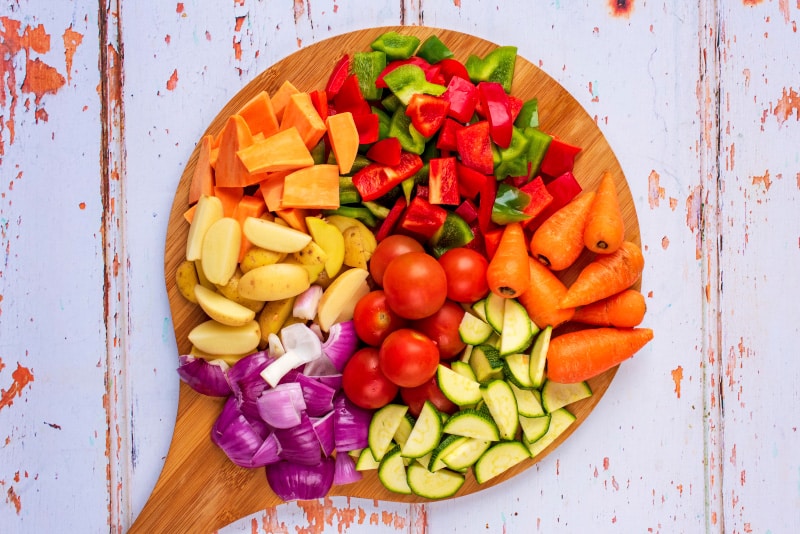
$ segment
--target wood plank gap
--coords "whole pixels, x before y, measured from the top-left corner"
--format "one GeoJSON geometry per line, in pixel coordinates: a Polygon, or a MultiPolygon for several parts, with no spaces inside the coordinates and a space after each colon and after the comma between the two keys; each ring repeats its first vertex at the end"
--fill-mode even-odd
{"type": "Polygon", "coordinates": [[[720,258],[722,242],[721,191],[720,171],[721,167],[720,140],[721,132],[719,123],[721,74],[720,41],[721,25],[718,0],[699,3],[699,40],[700,66],[698,95],[701,125],[700,134],[700,168],[699,190],[690,192],[687,202],[687,224],[694,213],[698,218],[696,229],[699,239],[698,248],[703,292],[702,328],[703,336],[701,363],[703,379],[704,469],[705,532],[724,532],[723,489],[722,479],[723,475],[724,415],[721,385],[722,376],[722,321],[721,317],[722,275],[720,268],[720,258]]]}
{"type": "Polygon", "coordinates": [[[133,468],[132,420],[128,410],[130,403],[130,386],[128,376],[128,290],[127,275],[129,263],[126,251],[125,218],[127,207],[125,191],[123,82],[123,49],[120,14],[121,2],[117,0],[100,0],[98,6],[101,125],[101,196],[103,205],[102,236],[104,255],[104,317],[106,336],[105,384],[104,405],[106,412],[106,447],[109,533],[120,533],[131,524],[130,482],[133,468]]]}

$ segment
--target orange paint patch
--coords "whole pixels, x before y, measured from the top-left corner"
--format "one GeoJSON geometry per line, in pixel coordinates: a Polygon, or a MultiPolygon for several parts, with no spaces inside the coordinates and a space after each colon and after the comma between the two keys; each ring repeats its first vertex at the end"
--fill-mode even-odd
{"type": "Polygon", "coordinates": [[[72,26],[71,26],[65,30],[62,36],[65,57],[66,71],[68,83],[71,83],[71,74],[74,55],[78,47],[82,42],[83,36],[80,32],[73,31],[72,26]]]}
{"type": "Polygon", "coordinates": [[[701,237],[700,232],[697,231],[700,223],[702,207],[701,190],[700,186],[696,186],[688,196],[686,202],[686,222],[687,226],[696,236],[696,259],[700,259],[702,257],[701,250],[701,237]]]}
{"type": "Polygon", "coordinates": [[[669,244],[669,238],[666,236],[665,235],[662,239],[662,249],[666,250],[668,248],[669,244]]]}
{"type": "Polygon", "coordinates": [[[772,114],[775,115],[778,121],[781,125],[787,121],[790,117],[794,116],[795,120],[800,120],[800,95],[794,88],[783,88],[781,97],[779,99],[772,109],[772,114]]]}
{"type": "Polygon", "coordinates": [[[35,60],[26,60],[26,74],[21,88],[23,92],[35,94],[35,103],[38,107],[44,94],[48,93],[55,94],[66,82],[63,76],[53,67],[36,58],[35,60]]]}
{"type": "Polygon", "coordinates": [[[7,497],[6,502],[13,504],[17,515],[20,515],[21,509],[21,501],[19,496],[16,492],[13,486],[10,486],[7,492],[7,497]]]}
{"type": "Polygon", "coordinates": [[[609,0],[609,4],[611,11],[612,16],[629,18],[632,11],[633,7],[634,0],[609,0]]]}
{"type": "Polygon", "coordinates": [[[12,383],[7,390],[5,389],[0,389],[0,410],[13,404],[14,399],[21,396],[24,388],[34,381],[34,376],[30,370],[17,362],[17,368],[12,374],[12,383]]]}
{"type": "Polygon", "coordinates": [[[461,7],[461,1],[459,0],[453,0],[453,3],[455,7],[461,7]]]}
{"type": "Polygon", "coordinates": [[[790,20],[790,8],[788,0],[779,0],[778,2],[779,10],[783,16],[784,22],[788,23],[790,20]]]}
{"type": "Polygon", "coordinates": [[[743,0],[743,4],[746,6],[754,6],[759,4],[763,2],[763,0],[743,0]]]}
{"type": "Polygon", "coordinates": [[[683,368],[679,365],[677,368],[671,371],[672,378],[674,382],[674,390],[678,399],[681,397],[681,385],[683,377],[683,368]]]}
{"type": "Polygon", "coordinates": [[[169,79],[166,84],[166,88],[171,91],[175,89],[177,85],[178,80],[178,76],[177,69],[175,69],[171,75],[169,79]]]}
{"type": "Polygon", "coordinates": [[[648,201],[651,209],[659,206],[660,199],[665,198],[665,192],[664,188],[660,187],[660,175],[655,170],[651,170],[648,180],[648,201]]]}
{"type": "Polygon", "coordinates": [[[176,13],[178,13],[179,14],[184,12],[184,3],[180,2],[179,2],[176,7],[176,13]]]}
{"type": "Polygon", "coordinates": [[[767,192],[772,184],[772,180],[770,178],[770,174],[768,169],[763,176],[752,176],[752,185],[762,185],[767,192]]]}

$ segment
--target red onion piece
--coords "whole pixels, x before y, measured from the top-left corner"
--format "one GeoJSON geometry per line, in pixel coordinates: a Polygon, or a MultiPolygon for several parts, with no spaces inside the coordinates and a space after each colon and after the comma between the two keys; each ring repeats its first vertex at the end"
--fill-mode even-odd
{"type": "Polygon", "coordinates": [[[360,471],[356,470],[356,465],[354,459],[348,454],[343,452],[336,455],[335,462],[334,485],[342,485],[356,482],[362,479],[363,475],[360,471]]]}
{"type": "Polygon", "coordinates": [[[260,376],[261,371],[276,361],[265,351],[261,351],[240,359],[228,372],[228,378],[234,395],[242,412],[250,419],[256,419],[261,418],[258,409],[257,400],[268,385],[260,376]]]}
{"type": "Polygon", "coordinates": [[[291,428],[283,429],[276,428],[274,432],[281,449],[279,456],[284,460],[305,465],[316,465],[322,458],[320,443],[314,430],[313,425],[307,414],[301,413],[301,423],[291,428]]]}
{"type": "Polygon", "coordinates": [[[303,389],[299,383],[295,382],[278,384],[275,388],[265,389],[256,402],[261,419],[272,427],[284,429],[301,424],[301,414],[306,408],[303,389]]]}
{"type": "Polygon", "coordinates": [[[356,350],[359,342],[355,330],[353,320],[336,323],[331,326],[327,340],[322,345],[323,352],[334,365],[340,373],[343,369],[345,364],[356,350]]]}
{"type": "Polygon", "coordinates": [[[295,378],[295,384],[300,388],[308,414],[312,417],[319,417],[325,415],[333,410],[333,398],[338,390],[321,381],[303,374],[297,374],[295,378]]]}
{"type": "Polygon", "coordinates": [[[213,426],[211,432],[211,438],[214,443],[221,448],[233,463],[241,467],[251,468],[256,467],[253,463],[253,458],[262,447],[265,441],[259,430],[253,427],[247,419],[239,410],[236,405],[235,397],[229,397],[220,415],[213,426]]]}
{"type": "Polygon", "coordinates": [[[318,305],[323,293],[323,288],[315,283],[295,298],[293,306],[292,315],[297,318],[305,320],[312,320],[316,317],[318,305]]]}
{"type": "Polygon", "coordinates": [[[322,417],[318,418],[311,418],[313,428],[323,452],[326,457],[332,455],[335,449],[334,422],[334,412],[332,411],[322,417]]]}
{"type": "Polygon", "coordinates": [[[334,400],[334,418],[335,444],[337,452],[345,452],[366,447],[368,444],[368,430],[372,415],[372,411],[366,410],[357,406],[353,403],[343,394],[338,394],[334,400]]]}
{"type": "Polygon", "coordinates": [[[179,358],[179,366],[177,371],[181,379],[196,391],[207,396],[225,397],[231,394],[231,387],[226,376],[229,367],[224,361],[220,360],[208,361],[202,358],[197,358],[192,355],[181,355],[179,358]]]}
{"type": "Polygon", "coordinates": [[[335,460],[330,457],[326,457],[314,465],[306,465],[298,464],[287,461],[281,461],[268,465],[265,470],[267,480],[273,492],[285,501],[319,499],[326,496],[332,485],[335,472],[335,460]]]}

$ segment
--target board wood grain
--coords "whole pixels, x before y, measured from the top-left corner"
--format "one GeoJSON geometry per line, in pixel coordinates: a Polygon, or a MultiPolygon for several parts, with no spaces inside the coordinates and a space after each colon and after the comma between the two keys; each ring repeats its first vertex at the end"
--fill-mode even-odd
{"type": "MultiPolygon", "coordinates": [[[[150,497],[130,532],[211,532],[240,518],[283,502],[269,489],[263,469],[244,469],[236,466],[210,441],[209,432],[224,400],[202,396],[181,383],[177,417],[172,440],[162,472],[150,497]]],[[[585,189],[595,189],[603,171],[610,171],[616,179],[628,240],[640,243],[639,227],[633,199],[619,163],[596,123],[567,91],[541,69],[520,57],[517,61],[512,93],[524,99],[535,97],[539,100],[540,119],[543,130],[583,149],[576,161],[574,173],[585,189]]],[[[218,133],[227,118],[259,91],[274,92],[284,80],[290,80],[300,91],[323,88],[331,67],[343,54],[368,49],[370,42],[383,32],[393,30],[423,38],[435,33],[463,61],[471,54],[483,56],[498,45],[460,32],[424,27],[384,27],[357,31],[331,38],[303,48],[264,71],[233,97],[212,120],[206,133],[218,133]]],[[[188,331],[204,319],[203,311],[181,298],[173,274],[184,257],[188,225],[184,219],[190,179],[199,152],[195,148],[177,186],[169,221],[165,250],[165,279],[179,354],[189,353],[188,331]]],[[[454,499],[498,484],[523,473],[571,435],[590,414],[605,393],[616,372],[615,368],[589,381],[595,395],[569,407],[578,418],[567,432],[537,458],[524,462],[485,484],[478,486],[471,474],[454,499]]],[[[401,502],[427,502],[423,498],[395,494],[384,489],[373,472],[367,472],[361,482],[332,488],[331,494],[401,502]]],[[[577,273],[591,258],[587,251],[576,264],[560,276],[567,283],[571,282],[577,273]]]]}

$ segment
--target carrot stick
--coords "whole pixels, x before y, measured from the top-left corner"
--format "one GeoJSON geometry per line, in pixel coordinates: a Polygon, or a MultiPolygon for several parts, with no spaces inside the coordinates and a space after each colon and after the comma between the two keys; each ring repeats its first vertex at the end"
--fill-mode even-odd
{"type": "Polygon", "coordinates": [[[633,355],[653,338],[653,330],[648,328],[622,329],[607,327],[601,327],[567,333],[551,339],[547,353],[547,378],[555,382],[564,383],[574,383],[587,380],[619,364],[633,355]]]}
{"type": "Polygon", "coordinates": [[[572,319],[577,322],[600,326],[610,326],[631,328],[639,325],[643,319],[646,311],[646,305],[644,297],[640,292],[633,289],[628,289],[601,300],[578,308],[572,319]]]}
{"type": "Polygon", "coordinates": [[[584,242],[586,247],[593,252],[601,254],[610,254],[617,250],[624,240],[624,222],[620,209],[614,180],[611,172],[604,172],[600,184],[597,189],[595,197],[589,211],[584,232],[584,242]]]}
{"type": "Polygon", "coordinates": [[[524,233],[520,223],[510,223],[504,227],[497,249],[487,268],[487,281],[490,289],[499,296],[506,298],[518,297],[528,289],[530,284],[530,270],[528,264],[528,256],[524,233]]]}
{"type": "Polygon", "coordinates": [[[541,329],[549,325],[555,327],[571,319],[575,310],[571,308],[561,309],[558,305],[568,289],[555,274],[538,261],[532,258],[528,258],[530,277],[530,286],[528,290],[518,297],[518,301],[525,307],[531,320],[541,329]]]}
{"type": "Polygon", "coordinates": [[[584,229],[588,213],[596,193],[591,191],[576,197],[565,206],[557,211],[542,223],[533,234],[530,244],[530,252],[533,257],[551,269],[557,271],[565,269],[577,260],[584,248],[584,229]]]}
{"type": "Polygon", "coordinates": [[[630,287],[640,278],[644,267],[644,260],[641,250],[638,245],[626,240],[615,253],[604,255],[599,255],[582,270],[561,301],[560,306],[566,308],[582,306],[603,299],[630,287]]]}

